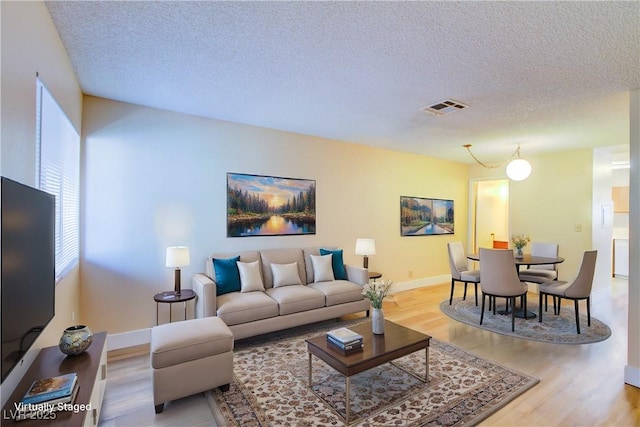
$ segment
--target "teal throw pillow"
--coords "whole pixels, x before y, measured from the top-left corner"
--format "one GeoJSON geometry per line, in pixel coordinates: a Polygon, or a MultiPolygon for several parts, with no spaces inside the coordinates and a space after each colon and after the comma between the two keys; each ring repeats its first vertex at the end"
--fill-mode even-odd
{"type": "Polygon", "coordinates": [[[239,271],[236,262],[240,260],[240,256],[227,259],[219,259],[213,258],[213,263],[215,275],[216,287],[216,294],[217,296],[241,290],[241,285],[239,271]]]}
{"type": "Polygon", "coordinates": [[[344,266],[343,255],[343,250],[330,250],[320,248],[320,255],[324,255],[333,254],[332,265],[335,280],[349,280],[344,266]]]}

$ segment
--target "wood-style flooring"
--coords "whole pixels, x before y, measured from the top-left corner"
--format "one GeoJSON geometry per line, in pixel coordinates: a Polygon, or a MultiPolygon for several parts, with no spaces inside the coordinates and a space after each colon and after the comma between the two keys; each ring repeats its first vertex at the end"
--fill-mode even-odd
{"type": "MultiPolygon", "coordinates": [[[[612,330],[612,336],[603,342],[585,345],[563,345],[534,342],[488,332],[454,321],[440,312],[439,304],[449,296],[449,284],[420,288],[395,294],[392,299],[384,304],[385,315],[387,319],[428,334],[442,341],[450,342],[486,358],[529,374],[540,379],[540,383],[484,421],[483,426],[640,426],[640,389],[624,384],[623,375],[627,354],[627,280],[613,279],[610,291],[600,292],[593,297],[592,315],[607,324],[612,330]]],[[[156,416],[153,409],[148,351],[148,346],[133,350],[110,352],[109,357],[109,375],[100,426],[215,426],[207,400],[202,394],[167,404],[164,413],[156,416]]],[[[457,286],[456,296],[461,296],[461,287],[457,286]]],[[[471,287],[468,296],[473,297],[473,291],[471,287]]]]}

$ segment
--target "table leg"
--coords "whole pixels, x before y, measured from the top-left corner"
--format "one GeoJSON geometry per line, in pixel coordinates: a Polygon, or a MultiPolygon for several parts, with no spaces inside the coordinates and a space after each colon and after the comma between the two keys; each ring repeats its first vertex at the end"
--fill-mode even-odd
{"type": "Polygon", "coordinates": [[[425,381],[428,382],[430,381],[429,374],[429,347],[426,347],[425,350],[425,359],[426,367],[425,372],[426,370],[425,377],[425,381]]]}
{"type": "Polygon", "coordinates": [[[172,323],[172,305],[171,303],[167,304],[169,305],[170,315],[170,322],[168,323],[172,323]]]}
{"type": "Polygon", "coordinates": [[[158,325],[159,318],[158,314],[159,316],[158,309],[159,304],[157,301],[156,304],[156,325],[158,325]]]}
{"type": "Polygon", "coordinates": [[[312,353],[309,352],[308,355],[308,385],[310,389],[312,385],[312,353]]]}
{"type": "Polygon", "coordinates": [[[187,318],[187,302],[185,301],[183,302],[184,312],[184,319],[186,322],[187,318]]]}
{"type": "Polygon", "coordinates": [[[346,415],[345,419],[346,425],[349,425],[350,417],[350,400],[351,384],[351,380],[349,376],[347,376],[346,379],[346,394],[345,407],[346,415]]]}

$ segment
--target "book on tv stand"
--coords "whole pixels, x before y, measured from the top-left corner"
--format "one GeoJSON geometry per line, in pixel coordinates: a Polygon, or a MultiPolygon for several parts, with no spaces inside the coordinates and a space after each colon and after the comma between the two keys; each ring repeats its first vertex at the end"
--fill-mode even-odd
{"type": "Polygon", "coordinates": [[[68,356],[61,352],[57,345],[41,349],[39,353],[3,407],[2,427],[6,427],[14,425],[23,427],[36,426],[62,426],[69,427],[89,425],[97,426],[102,402],[102,393],[97,393],[100,389],[104,390],[107,372],[106,367],[106,332],[98,332],[93,335],[93,342],[86,352],[75,356],[68,356]],[[16,419],[18,412],[16,408],[33,382],[40,379],[76,372],[77,376],[78,391],[73,404],[78,410],[66,410],[49,413],[36,420],[20,421],[16,419]]]}

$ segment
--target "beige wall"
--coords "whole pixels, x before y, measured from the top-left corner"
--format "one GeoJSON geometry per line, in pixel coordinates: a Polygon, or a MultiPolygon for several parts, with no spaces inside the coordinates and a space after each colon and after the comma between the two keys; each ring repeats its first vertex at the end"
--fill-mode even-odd
{"type": "MultiPolygon", "coordinates": [[[[0,2],[1,23],[1,77],[1,175],[31,186],[35,184],[35,146],[36,72],[61,106],[78,131],[81,123],[82,95],[68,58],[46,8],[43,2],[0,2]]],[[[2,385],[2,405],[6,401],[40,347],[57,344],[64,328],[81,320],[77,317],[72,321],[72,313],[79,314],[79,285],[77,267],[56,286],[55,317],[43,333],[25,359],[24,365],[15,369],[2,385]]]]}
{"type": "Polygon", "coordinates": [[[182,270],[183,283],[190,287],[190,276],[204,270],[204,260],[209,253],[259,248],[334,245],[344,248],[346,263],[362,265],[362,258],[353,254],[357,237],[370,237],[376,239],[377,255],[370,257],[370,268],[397,282],[418,281],[449,273],[445,244],[451,240],[467,240],[468,166],[425,157],[313,137],[190,116],[85,96],[83,124],[83,157],[82,258],[81,273],[83,318],[92,329],[116,333],[146,328],[155,324],[154,293],[173,288],[173,272],[164,266],[165,247],[175,245],[190,246],[192,265],[182,270]],[[226,238],[226,176],[228,172],[269,175],[317,180],[317,235],[306,236],[226,238]],[[453,199],[455,203],[455,236],[399,237],[400,195],[453,199]]]}

